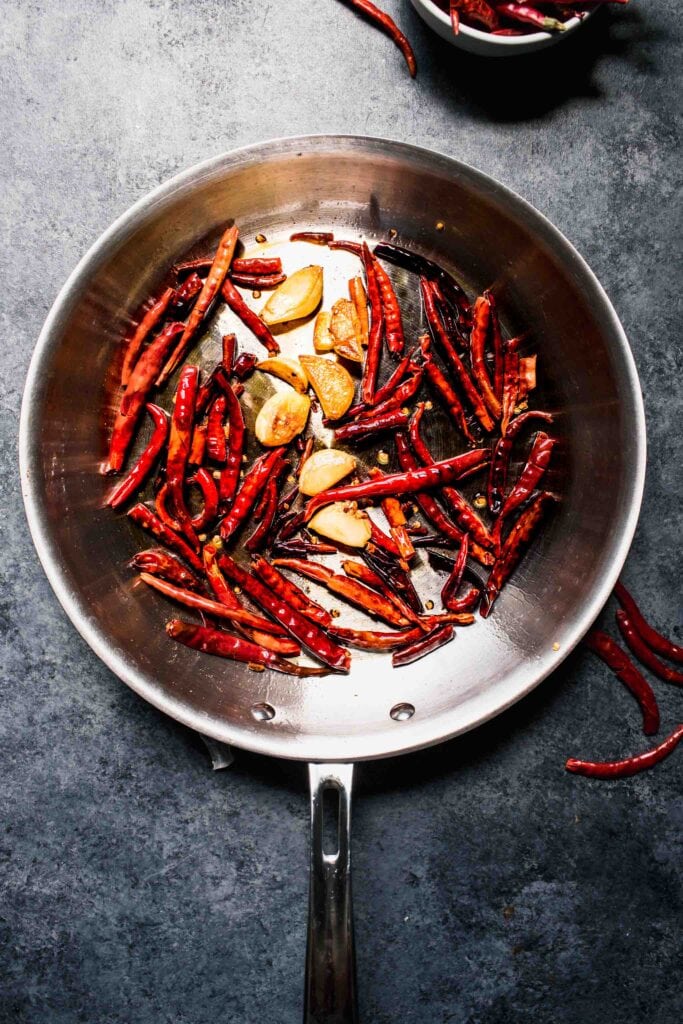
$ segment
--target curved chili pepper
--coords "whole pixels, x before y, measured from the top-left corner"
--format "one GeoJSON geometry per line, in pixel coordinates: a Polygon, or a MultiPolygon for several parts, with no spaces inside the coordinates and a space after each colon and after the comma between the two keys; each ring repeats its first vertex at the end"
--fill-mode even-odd
{"type": "Polygon", "coordinates": [[[498,28],[500,22],[495,10],[484,0],[456,0],[459,9],[468,19],[481,24],[491,32],[498,28]]]}
{"type": "Polygon", "coordinates": [[[152,534],[167,547],[175,551],[197,571],[202,572],[203,568],[202,562],[186,541],[168,527],[143,503],[138,503],[128,511],[127,515],[138,525],[152,534]]]}
{"type": "Polygon", "coordinates": [[[545,474],[550,461],[553,448],[556,440],[540,430],[534,439],[528,458],[518,478],[504,503],[494,528],[493,535],[495,542],[499,544],[502,531],[503,522],[511,513],[527,501],[545,474]]]}
{"type": "Polygon", "coordinates": [[[195,531],[200,532],[206,530],[209,525],[215,522],[218,516],[218,508],[219,502],[218,489],[211,473],[206,468],[199,468],[195,474],[188,479],[188,486],[196,485],[202,493],[203,503],[202,511],[192,518],[192,525],[195,531]]]}
{"type": "Polygon", "coordinates": [[[272,473],[279,471],[278,463],[283,459],[284,448],[276,448],[255,462],[245,477],[230,510],[220,525],[220,534],[223,541],[227,542],[245,521],[272,473]]]}
{"type": "Polygon", "coordinates": [[[265,322],[249,307],[230,280],[226,279],[222,286],[222,294],[227,304],[243,323],[266,348],[271,355],[279,354],[280,348],[265,322]]]}
{"type": "Polygon", "coordinates": [[[403,352],[405,343],[401,312],[397,297],[391,280],[385,269],[378,260],[372,259],[383,309],[383,314],[385,326],[385,338],[389,352],[394,356],[398,356],[403,352]]]}
{"type": "Polygon", "coordinates": [[[593,630],[585,639],[585,645],[602,659],[638,701],[643,719],[643,730],[646,735],[653,735],[658,731],[660,722],[659,710],[654,692],[649,684],[628,657],[610,636],[599,630],[593,630]]]}
{"type": "Polygon", "coordinates": [[[161,547],[157,547],[136,553],[131,561],[133,567],[143,572],[160,577],[176,585],[187,589],[201,591],[203,587],[202,581],[175,556],[161,547]]]}
{"type": "Polygon", "coordinates": [[[388,35],[401,51],[406,62],[411,77],[415,77],[417,69],[415,57],[411,46],[408,40],[390,16],[381,10],[370,0],[344,0],[347,4],[367,17],[371,22],[384,31],[388,35]]]}
{"type": "Polygon", "coordinates": [[[277,506],[278,495],[277,478],[273,475],[268,481],[264,490],[264,494],[266,498],[261,519],[256,528],[245,543],[245,549],[251,553],[255,553],[264,546],[274,519],[277,506]]]}
{"type": "Polygon", "coordinates": [[[357,418],[360,422],[376,418],[408,404],[419,390],[424,374],[422,367],[418,367],[413,373],[396,388],[393,394],[388,396],[383,402],[378,403],[366,410],[362,410],[357,418]]]}
{"type": "Polygon", "coordinates": [[[235,359],[237,343],[236,335],[233,332],[222,336],[222,354],[221,365],[229,377],[233,371],[233,366],[235,359]]]}
{"type": "Polygon", "coordinates": [[[475,439],[468,424],[464,409],[456,393],[447,379],[430,354],[428,339],[424,336],[421,340],[421,346],[425,359],[423,365],[429,383],[440,400],[454,423],[469,442],[475,443],[475,439]]]}
{"type": "Polygon", "coordinates": [[[621,778],[632,776],[652,767],[667,757],[676,747],[683,737],[683,724],[680,724],[657,746],[641,754],[618,761],[606,762],[594,762],[584,761],[573,758],[568,759],[565,765],[566,770],[576,774],[602,779],[621,778]]]}
{"type": "Polygon", "coordinates": [[[388,430],[402,429],[408,424],[408,416],[399,408],[386,411],[375,417],[356,421],[337,428],[335,432],[335,441],[341,441],[346,442],[371,437],[388,430]]]}
{"type": "Polygon", "coordinates": [[[431,283],[424,276],[420,281],[426,316],[432,337],[439,347],[441,352],[457,380],[477,419],[485,431],[490,432],[494,429],[495,425],[487,409],[483,399],[472,380],[465,366],[448,336],[434,303],[434,296],[431,283]]]}
{"type": "MultiPolygon", "coordinates": [[[[464,613],[474,611],[477,607],[481,598],[481,593],[478,587],[474,585],[469,585],[468,589],[459,597],[455,597],[451,598],[448,605],[449,611],[456,613],[464,613]]],[[[474,621],[473,615],[470,620],[474,621]]],[[[461,621],[461,624],[467,624],[461,621]]]]}
{"type": "Polygon", "coordinates": [[[547,505],[556,500],[553,494],[542,491],[522,513],[505,541],[493,567],[485,588],[484,599],[480,613],[483,618],[488,617],[503,586],[509,578],[521,559],[546,510],[547,505]]]}
{"type": "Polygon", "coordinates": [[[220,394],[214,400],[210,408],[207,421],[207,443],[206,450],[209,458],[215,462],[224,463],[227,457],[227,453],[224,422],[227,405],[227,399],[224,394],[220,394]]]}
{"type": "Polygon", "coordinates": [[[315,657],[332,668],[342,672],[348,672],[350,667],[350,654],[346,650],[329,638],[318,624],[308,619],[300,612],[265,585],[256,577],[238,565],[229,556],[225,555],[218,561],[221,568],[250,598],[277,621],[315,657]]]}
{"type": "Polygon", "coordinates": [[[491,383],[485,361],[485,350],[487,338],[491,324],[491,307],[489,297],[485,295],[476,299],[473,311],[473,322],[470,338],[470,352],[472,371],[476,385],[491,415],[496,419],[500,419],[502,412],[502,406],[491,383]]]}
{"type": "Polygon", "coordinates": [[[265,585],[296,609],[305,617],[324,627],[328,627],[333,623],[332,615],[324,608],[311,599],[304,591],[278,571],[273,565],[264,558],[258,556],[253,562],[253,569],[265,585]]]}
{"type": "Polygon", "coordinates": [[[234,259],[230,269],[236,273],[264,276],[282,273],[282,262],[280,257],[256,257],[252,258],[238,258],[234,259]]]}
{"type": "Polygon", "coordinates": [[[189,275],[196,272],[201,277],[206,277],[212,265],[213,261],[210,257],[203,257],[182,262],[174,266],[174,270],[177,280],[180,281],[189,275]]]}
{"type": "Polygon", "coordinates": [[[108,461],[106,468],[107,473],[119,472],[123,465],[141,414],[145,406],[148,395],[152,388],[159,369],[172,346],[176,337],[184,328],[178,321],[167,325],[143,352],[132,370],[114,425],[110,441],[108,461]]]}
{"type": "MultiPolygon", "coordinates": [[[[399,562],[384,550],[370,542],[361,552],[361,557],[378,576],[384,581],[385,587],[383,592],[398,604],[405,605],[414,612],[418,614],[422,612],[422,603],[413,584],[407,564],[399,562]]],[[[405,616],[410,618],[410,613],[404,611],[405,616]]]]}
{"type": "Polygon", "coordinates": [[[451,604],[455,599],[461,584],[469,550],[469,536],[465,534],[461,542],[458,554],[451,571],[441,591],[441,599],[443,607],[452,611],[451,604]]]}
{"type": "Polygon", "coordinates": [[[521,414],[511,421],[505,433],[497,442],[491,462],[487,490],[487,500],[490,511],[495,515],[500,512],[505,495],[509,462],[514,440],[525,425],[534,418],[543,420],[548,423],[555,421],[551,414],[537,410],[530,410],[521,414]]]}
{"type": "Polygon", "coordinates": [[[683,673],[678,672],[661,662],[647,645],[635,628],[631,619],[624,610],[619,609],[616,613],[616,619],[621,633],[629,648],[642,664],[664,681],[683,686],[683,673]]]}
{"type": "Polygon", "coordinates": [[[318,509],[332,503],[340,501],[359,501],[365,499],[373,501],[384,497],[412,493],[416,493],[450,484],[469,472],[488,463],[488,449],[475,449],[450,458],[436,462],[431,465],[400,473],[387,475],[383,477],[357,484],[344,485],[322,492],[311,499],[305,510],[305,522],[309,520],[318,509]]]}
{"type": "Polygon", "coordinates": [[[418,627],[407,628],[401,631],[387,632],[382,632],[351,629],[342,627],[332,626],[328,630],[329,634],[336,639],[350,646],[369,651],[391,651],[424,636],[424,632],[418,627]]]}
{"type": "Polygon", "coordinates": [[[331,232],[325,232],[303,231],[290,235],[290,242],[294,242],[298,241],[321,245],[327,245],[334,240],[334,234],[331,232]]]}
{"type": "Polygon", "coordinates": [[[518,401],[520,377],[520,358],[516,347],[508,341],[505,346],[504,355],[504,366],[502,412],[502,416],[500,428],[502,437],[506,435],[509,424],[514,414],[518,401]]]}
{"type": "Polygon", "coordinates": [[[159,455],[165,444],[168,433],[168,417],[165,411],[155,404],[147,403],[146,409],[153,421],[153,432],[144,450],[126,476],[110,491],[104,503],[114,509],[118,508],[128,500],[144,483],[150,474],[159,455]]]}
{"type": "Polygon", "coordinates": [[[171,418],[166,465],[166,479],[173,512],[180,526],[181,531],[196,549],[199,545],[184,498],[184,479],[191,443],[199,375],[198,366],[185,365],[180,375],[171,418]]]}
{"type": "Polygon", "coordinates": [[[620,581],[615,585],[614,592],[617,599],[629,616],[634,628],[644,641],[651,649],[669,660],[679,663],[683,663],[683,647],[677,645],[651,627],[644,618],[632,596],[620,581]]]}
{"type": "Polygon", "coordinates": [[[231,226],[224,233],[220,241],[206,280],[188,318],[182,335],[157,382],[160,386],[167,380],[181,362],[193,339],[224,282],[233,257],[239,233],[235,226],[231,226]]]}
{"type": "MultiPolygon", "coordinates": [[[[446,515],[431,495],[423,494],[416,494],[415,500],[425,516],[445,537],[456,543],[461,543],[463,536],[462,532],[446,515]]],[[[400,434],[395,437],[398,458],[401,466],[406,472],[419,472],[418,465],[409,448],[407,438],[400,434]]]]}
{"type": "Polygon", "coordinates": [[[565,31],[568,25],[559,20],[545,15],[537,9],[528,5],[515,2],[501,3],[497,0],[496,7],[497,12],[512,20],[531,25],[542,31],[565,31]]]}
{"type": "Polygon", "coordinates": [[[273,560],[273,564],[279,567],[288,568],[316,582],[373,617],[379,618],[393,626],[405,626],[409,624],[409,620],[399,612],[391,601],[359,582],[335,573],[329,568],[318,563],[298,559],[278,558],[273,560]]]}
{"type": "Polygon", "coordinates": [[[204,424],[199,424],[194,427],[188,460],[188,465],[193,466],[201,466],[204,460],[206,448],[207,434],[207,428],[204,424]]]}
{"type": "Polygon", "coordinates": [[[201,277],[194,271],[175,290],[173,294],[173,305],[177,309],[189,304],[202,289],[203,285],[201,277]]]}
{"type": "Polygon", "coordinates": [[[284,660],[273,652],[249,641],[205,626],[199,626],[178,620],[170,620],[166,626],[166,632],[172,638],[195,650],[249,664],[262,665],[273,670],[302,678],[319,677],[326,674],[326,668],[304,666],[284,660]]]}
{"type": "Polygon", "coordinates": [[[395,369],[384,385],[377,389],[374,398],[375,404],[378,405],[391,398],[402,381],[411,366],[414,350],[403,357],[397,365],[395,369]]]}
{"type": "Polygon", "coordinates": [[[361,396],[365,404],[373,404],[376,387],[384,328],[384,315],[376,272],[376,264],[365,241],[362,245],[362,258],[365,271],[368,297],[370,305],[370,325],[368,345],[361,384],[361,396]]]}
{"type": "Polygon", "coordinates": [[[463,289],[455,279],[443,268],[433,261],[394,243],[383,242],[374,247],[374,253],[378,258],[387,260],[416,274],[437,282],[444,298],[457,312],[466,325],[470,324],[471,306],[463,289]]]}
{"type": "Polygon", "coordinates": [[[332,250],[342,250],[347,251],[362,259],[362,243],[345,240],[333,240],[328,243],[328,248],[332,250]]]}
{"type": "Polygon", "coordinates": [[[246,289],[263,290],[277,287],[287,279],[285,274],[280,274],[262,275],[239,273],[233,271],[230,275],[230,279],[233,284],[246,289]]]}
{"type": "Polygon", "coordinates": [[[407,620],[416,624],[422,628],[421,620],[414,610],[406,603],[400,595],[392,590],[385,581],[374,569],[367,565],[349,560],[343,560],[342,565],[343,572],[350,578],[354,579],[376,591],[392,603],[398,612],[407,620]]]}
{"type": "Polygon", "coordinates": [[[229,431],[225,466],[221,473],[219,488],[219,500],[222,509],[228,509],[233,501],[238,484],[242,463],[242,459],[245,437],[245,424],[241,407],[225,371],[216,373],[216,383],[221,389],[227,400],[227,414],[229,426],[229,431]]]}
{"type": "Polygon", "coordinates": [[[450,642],[454,635],[453,625],[445,624],[393,653],[392,658],[392,664],[394,668],[406,666],[450,642]]]}
{"type": "Polygon", "coordinates": [[[146,339],[162,320],[174,294],[173,288],[167,288],[162,295],[143,316],[133,335],[127,343],[122,366],[120,382],[123,387],[127,387],[133,369],[146,339]]]}

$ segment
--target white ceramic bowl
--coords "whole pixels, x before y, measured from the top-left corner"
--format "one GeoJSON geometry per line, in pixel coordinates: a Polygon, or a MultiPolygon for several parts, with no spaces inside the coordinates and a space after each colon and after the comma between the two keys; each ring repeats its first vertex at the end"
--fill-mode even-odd
{"type": "Polygon", "coordinates": [[[472,53],[488,56],[503,56],[518,55],[536,51],[555,44],[570,35],[585,23],[592,14],[592,11],[582,19],[575,17],[567,21],[567,29],[563,32],[539,32],[516,36],[496,36],[461,23],[459,33],[454,35],[449,15],[432,0],[411,0],[414,7],[426,23],[445,40],[455,46],[472,53]]]}

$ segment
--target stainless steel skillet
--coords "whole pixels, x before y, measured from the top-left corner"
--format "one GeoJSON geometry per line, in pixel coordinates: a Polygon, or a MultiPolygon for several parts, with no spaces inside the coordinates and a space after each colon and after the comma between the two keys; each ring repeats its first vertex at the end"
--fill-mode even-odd
{"type": "MultiPolygon", "coordinates": [[[[29,524],[41,561],[62,605],[88,643],[122,680],[160,709],[202,733],[259,752],[311,762],[313,836],[306,1020],[330,1023],[356,1020],[349,878],[349,838],[352,762],[414,750],[469,730],[520,699],[550,673],[580,639],[604,603],[623,564],[635,528],[642,494],[645,460],[644,416],[636,372],[623,330],[597,280],[570,244],[531,206],[486,176],[447,157],[389,141],[350,137],[313,137],[275,141],[222,156],[186,171],[139,202],[104,234],[70,277],[49,314],[31,364],[21,415],[21,474],[29,524]],[[459,633],[456,641],[413,667],[393,672],[386,662],[356,652],[351,676],[301,681],[248,670],[171,644],[162,628],[170,609],[160,598],[133,588],[127,562],[142,540],[133,528],[100,507],[106,483],[99,473],[113,402],[117,347],[130,318],[174,260],[207,247],[228,220],[235,219],[248,246],[259,232],[276,245],[297,228],[331,228],[340,236],[383,238],[393,228],[401,241],[451,268],[472,291],[494,284],[508,331],[528,330],[539,350],[540,404],[557,412],[563,447],[553,482],[562,504],[487,621],[459,633]],[[339,851],[322,853],[322,791],[328,787],[339,792],[339,851]]],[[[419,329],[419,310],[410,300],[416,285],[400,272],[395,277],[412,331],[419,329]]],[[[203,339],[199,359],[211,366],[223,323],[215,323],[203,339]]],[[[436,421],[434,444],[446,450],[452,441],[436,421]]],[[[343,290],[329,278],[330,302],[343,290]]]]}

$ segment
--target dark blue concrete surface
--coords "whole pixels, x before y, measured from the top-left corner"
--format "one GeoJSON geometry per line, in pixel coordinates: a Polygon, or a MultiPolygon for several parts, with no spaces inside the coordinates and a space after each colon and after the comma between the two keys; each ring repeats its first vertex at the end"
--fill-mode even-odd
{"type": "MultiPolygon", "coordinates": [[[[307,884],[307,804],[304,767],[240,754],[233,769],[213,775],[199,739],[141,702],[103,667],[65,619],[33,554],[21,506],[16,465],[17,416],[26,368],[42,321],[68,271],[109,222],[153,186],[184,166],[234,146],[283,134],[329,131],[383,134],[443,150],[489,172],[533,202],[576,244],[606,286],[632,342],[644,389],[649,433],[649,465],[642,517],[625,576],[658,626],[681,638],[681,300],[675,257],[680,241],[680,38],[674,1],[639,0],[597,19],[561,48],[522,62],[485,63],[462,55],[431,35],[405,0],[384,0],[414,40],[421,72],[411,84],[393,47],[335,0],[175,2],[171,0],[65,0],[60,4],[5,0],[0,19],[3,142],[0,152],[2,398],[0,433],[2,559],[0,1021],[4,1024],[207,1024],[292,1024],[300,1020],[307,884]]],[[[585,653],[576,653],[533,696],[477,733],[426,753],[359,768],[354,843],[359,982],[364,1024],[672,1024],[681,1020],[681,753],[647,776],[611,785],[566,776],[561,766],[567,754],[609,756],[644,747],[633,700],[585,653]]],[[[664,729],[682,720],[681,690],[659,685],[664,729]]]]}

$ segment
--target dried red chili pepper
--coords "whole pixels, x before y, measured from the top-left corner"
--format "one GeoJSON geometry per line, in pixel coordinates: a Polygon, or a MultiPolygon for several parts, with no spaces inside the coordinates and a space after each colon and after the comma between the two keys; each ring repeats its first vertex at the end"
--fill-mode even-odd
{"type": "Polygon", "coordinates": [[[265,322],[249,307],[230,280],[226,278],[222,287],[222,295],[229,307],[240,319],[244,324],[266,348],[271,355],[279,354],[280,348],[265,322]]]}
{"type": "Polygon", "coordinates": [[[231,226],[224,233],[219,243],[207,278],[187,320],[183,333],[157,382],[160,386],[167,380],[181,362],[210,307],[216,298],[230,267],[239,233],[235,226],[231,226]]]}
{"type": "Polygon", "coordinates": [[[206,277],[213,263],[212,257],[204,257],[185,261],[175,265],[174,271],[179,282],[189,275],[196,272],[201,277],[206,277]]]}
{"type": "Polygon", "coordinates": [[[683,647],[676,645],[650,626],[644,618],[631,594],[622,583],[618,582],[615,587],[614,592],[617,599],[629,616],[635,629],[651,649],[669,660],[679,663],[683,663],[683,647]]]}
{"type": "Polygon", "coordinates": [[[321,232],[305,231],[293,233],[290,237],[290,242],[294,242],[298,241],[321,245],[327,245],[334,240],[334,234],[331,232],[321,232]]]}
{"type": "Polygon", "coordinates": [[[378,417],[407,405],[419,391],[424,374],[422,367],[417,367],[412,374],[397,387],[392,395],[388,396],[383,402],[377,403],[366,410],[362,410],[357,417],[357,421],[364,421],[378,417]]]}
{"type": "Polygon", "coordinates": [[[548,466],[556,440],[540,430],[534,439],[528,458],[518,478],[504,503],[494,528],[493,536],[497,545],[500,541],[504,520],[514,511],[529,499],[545,474],[548,466]]]}
{"type": "Polygon", "coordinates": [[[227,542],[242,525],[245,521],[271,475],[279,470],[279,463],[283,460],[284,448],[276,448],[256,461],[245,477],[230,510],[222,522],[220,528],[220,534],[223,541],[227,542]]]}
{"type": "Polygon", "coordinates": [[[376,387],[384,328],[384,315],[376,272],[376,265],[365,241],[362,246],[362,257],[366,278],[367,293],[370,306],[370,327],[368,344],[361,385],[361,395],[364,403],[369,405],[373,404],[376,387]]]}
{"type": "Polygon", "coordinates": [[[223,394],[219,394],[214,400],[210,408],[207,421],[207,441],[206,450],[209,458],[214,462],[225,463],[227,456],[227,452],[224,422],[227,406],[227,397],[223,394]]]}
{"type": "Polygon", "coordinates": [[[504,355],[503,398],[502,405],[501,434],[504,438],[518,402],[520,373],[520,358],[516,347],[509,341],[505,344],[504,355]]]}
{"type": "Polygon", "coordinates": [[[167,325],[143,352],[132,370],[114,425],[110,442],[106,473],[120,472],[123,465],[141,414],[145,406],[148,395],[152,388],[159,369],[171,348],[178,334],[183,331],[183,324],[175,322],[167,325]]]}
{"type": "Polygon", "coordinates": [[[445,376],[432,357],[430,351],[428,338],[424,336],[421,340],[421,347],[425,357],[423,365],[428,382],[446,409],[451,419],[469,443],[475,443],[475,439],[468,424],[464,409],[458,396],[445,376]]]}
{"type": "Polygon", "coordinates": [[[466,565],[469,547],[469,538],[466,533],[462,539],[457,557],[454,562],[453,567],[441,591],[441,600],[444,608],[451,610],[451,603],[455,600],[462,581],[463,575],[466,565]]]}
{"type": "Polygon", "coordinates": [[[258,290],[263,290],[277,287],[286,280],[286,274],[259,275],[253,274],[238,273],[233,271],[230,275],[230,279],[233,285],[247,289],[258,290]]]}
{"type": "Polygon", "coordinates": [[[370,0],[345,0],[343,1],[364,15],[373,23],[384,31],[388,35],[401,51],[408,67],[411,77],[415,77],[417,69],[415,57],[411,46],[408,40],[390,16],[381,10],[370,0]]]}
{"type": "Polygon", "coordinates": [[[237,273],[261,276],[267,276],[273,274],[279,274],[283,271],[281,258],[277,257],[256,257],[252,258],[237,258],[233,260],[231,270],[237,273]]]}
{"type": "Polygon", "coordinates": [[[373,617],[379,618],[393,626],[405,626],[409,624],[409,620],[399,612],[391,601],[357,581],[335,573],[329,568],[318,563],[298,559],[278,558],[272,562],[276,566],[290,569],[316,582],[373,617]]]}
{"type": "Polygon", "coordinates": [[[328,248],[331,250],[342,250],[347,251],[362,259],[362,243],[346,240],[335,240],[328,242],[328,248]]]}
{"type": "Polygon", "coordinates": [[[254,665],[262,665],[273,670],[302,678],[319,677],[326,674],[326,668],[304,666],[285,660],[273,652],[261,646],[236,636],[204,626],[199,626],[178,620],[172,620],[166,624],[166,631],[169,636],[189,647],[202,652],[254,665]]]}
{"type": "Polygon", "coordinates": [[[123,387],[127,387],[133,369],[146,339],[163,319],[174,294],[173,288],[167,288],[162,295],[143,316],[133,335],[127,343],[123,361],[120,380],[123,387]]]}
{"type": "Polygon", "coordinates": [[[587,647],[601,658],[638,701],[642,713],[643,723],[643,730],[646,735],[653,735],[658,731],[660,720],[659,710],[654,692],[648,682],[614,640],[607,634],[599,630],[591,631],[584,641],[587,647]]]}
{"type": "Polygon", "coordinates": [[[461,12],[465,14],[469,20],[473,21],[482,25],[490,31],[497,29],[500,23],[499,19],[494,8],[483,0],[459,0],[460,8],[461,12]]]}
{"type": "Polygon", "coordinates": [[[166,465],[166,478],[168,490],[168,496],[171,500],[173,513],[179,524],[181,531],[196,549],[199,545],[184,498],[184,479],[191,443],[199,376],[199,367],[190,365],[185,365],[180,375],[171,418],[166,465]]]}
{"type": "MultiPolygon", "coordinates": [[[[459,597],[455,597],[451,598],[448,606],[450,612],[459,613],[473,612],[477,607],[481,598],[481,593],[478,587],[470,585],[466,591],[459,597]]],[[[467,624],[461,621],[460,624],[467,624]]]]}
{"type": "Polygon", "coordinates": [[[537,357],[535,354],[530,356],[520,357],[519,364],[519,386],[517,399],[519,403],[523,402],[528,396],[531,390],[535,389],[536,385],[536,369],[537,357]]]}
{"type": "Polygon", "coordinates": [[[374,253],[376,257],[383,259],[437,283],[444,299],[457,314],[464,326],[468,326],[471,318],[471,306],[465,292],[453,276],[435,262],[394,243],[385,243],[375,246],[374,253]]]}
{"type": "Polygon", "coordinates": [[[565,31],[567,27],[565,23],[555,18],[547,16],[537,9],[528,5],[512,2],[501,3],[496,0],[496,11],[508,18],[526,24],[530,24],[542,31],[565,31]]]}
{"type": "Polygon", "coordinates": [[[207,430],[205,425],[201,424],[194,427],[189,455],[188,456],[188,465],[193,466],[201,466],[203,462],[206,449],[207,430]]]}
{"type": "Polygon", "coordinates": [[[185,540],[168,527],[143,503],[138,503],[128,511],[127,515],[138,525],[149,532],[166,546],[177,553],[195,569],[200,572],[204,571],[201,560],[185,540]]]}
{"type": "Polygon", "coordinates": [[[374,401],[376,406],[391,398],[394,393],[403,380],[411,365],[414,353],[414,350],[403,357],[397,365],[395,369],[386,382],[375,392],[374,401]]]}
{"type": "Polygon", "coordinates": [[[459,16],[459,8],[461,0],[450,0],[449,5],[449,12],[453,34],[456,36],[459,34],[460,21],[459,16]]]}
{"type": "Polygon", "coordinates": [[[312,455],[314,446],[314,437],[309,437],[305,443],[295,470],[295,477],[298,479],[305,464],[312,455]]]}
{"type": "Polygon", "coordinates": [[[194,271],[175,290],[173,294],[173,306],[178,309],[189,304],[202,289],[203,285],[201,277],[194,271]]]}
{"type": "Polygon", "coordinates": [[[396,357],[404,351],[405,341],[400,306],[391,280],[385,269],[378,260],[373,258],[373,265],[381,298],[385,328],[385,338],[389,352],[396,357]]]}
{"type": "Polygon", "coordinates": [[[245,425],[241,407],[227,376],[224,371],[216,374],[216,383],[221,389],[227,400],[227,411],[229,427],[229,433],[225,466],[221,473],[219,488],[219,496],[221,508],[228,509],[233,501],[239,480],[245,436],[245,425]]]}
{"type": "Polygon", "coordinates": [[[667,682],[683,686],[683,673],[678,672],[666,665],[658,659],[639,634],[627,612],[621,609],[616,611],[616,619],[621,633],[630,649],[640,662],[661,679],[667,682]]]}
{"type": "Polygon", "coordinates": [[[552,414],[536,410],[530,410],[523,413],[510,422],[504,435],[497,442],[491,462],[488,481],[487,494],[487,500],[490,512],[496,515],[500,512],[505,496],[507,477],[510,457],[514,441],[524,426],[533,419],[541,419],[550,424],[554,421],[552,414]]]}
{"type": "Polygon", "coordinates": [[[566,770],[589,777],[606,779],[630,777],[652,767],[667,757],[676,747],[683,737],[683,724],[680,724],[657,746],[641,754],[618,761],[606,762],[594,762],[584,761],[573,758],[568,759],[565,765],[566,770]]]}
{"type": "Polygon", "coordinates": [[[383,477],[357,484],[344,485],[329,489],[315,496],[309,501],[305,511],[305,521],[309,521],[313,514],[320,508],[337,501],[358,501],[366,499],[373,501],[389,496],[420,492],[448,485],[471,471],[488,464],[488,449],[475,449],[456,456],[436,462],[430,466],[417,468],[408,472],[387,475],[383,477]]]}
{"type": "Polygon", "coordinates": [[[496,397],[501,406],[501,416],[502,414],[503,382],[504,369],[503,365],[504,357],[504,346],[500,321],[495,295],[488,289],[484,294],[488,300],[490,313],[490,335],[494,356],[493,389],[496,397]]]}
{"type": "Polygon", "coordinates": [[[192,524],[195,531],[201,532],[217,521],[219,501],[218,489],[211,473],[206,468],[199,468],[193,476],[188,479],[188,485],[198,487],[202,494],[203,502],[202,512],[192,518],[192,524]]]}
{"type": "Polygon", "coordinates": [[[277,479],[274,475],[267,482],[264,492],[266,499],[261,519],[256,528],[245,543],[245,549],[251,553],[257,552],[264,546],[274,519],[277,506],[278,494],[277,479]]]}
{"type": "Polygon", "coordinates": [[[349,578],[354,579],[376,591],[393,604],[399,614],[409,621],[414,623],[426,631],[428,627],[424,626],[415,610],[406,602],[400,594],[392,589],[382,577],[369,565],[345,559],[342,563],[342,569],[349,578]]]}
{"type": "Polygon", "coordinates": [[[335,431],[335,440],[346,442],[368,438],[389,430],[402,429],[408,424],[408,415],[399,408],[389,410],[375,417],[364,419],[338,427],[335,431]]]}
{"type": "Polygon", "coordinates": [[[331,544],[304,540],[299,538],[294,540],[282,541],[276,538],[272,545],[272,550],[273,554],[306,558],[310,554],[314,555],[335,554],[340,550],[335,546],[331,544]]]}
{"type": "Polygon", "coordinates": [[[221,365],[229,377],[233,371],[233,365],[235,360],[237,341],[235,333],[230,333],[223,336],[222,341],[222,354],[221,365]]]}
{"type": "Polygon", "coordinates": [[[249,377],[253,372],[258,362],[257,357],[251,353],[243,353],[238,356],[233,365],[232,375],[238,378],[238,380],[243,381],[249,377]]]}
{"type": "Polygon", "coordinates": [[[263,617],[241,607],[231,608],[222,603],[177,586],[155,576],[143,572],[139,574],[139,579],[166,596],[188,607],[192,607],[208,615],[241,625],[257,629],[277,636],[284,634],[281,626],[263,617]]]}
{"type": "Polygon", "coordinates": [[[126,502],[144,484],[165,444],[168,433],[168,417],[164,410],[154,404],[148,403],[146,408],[153,422],[153,432],[145,448],[134,465],[125,477],[110,491],[105,500],[105,504],[114,509],[118,508],[126,502]]]}
{"type": "Polygon", "coordinates": [[[140,571],[160,577],[176,585],[187,589],[200,591],[204,589],[201,580],[175,556],[161,547],[157,547],[136,553],[131,561],[132,566],[140,571]]]}
{"type": "Polygon", "coordinates": [[[392,656],[392,666],[396,668],[408,665],[443,646],[452,640],[454,635],[454,629],[452,625],[446,624],[429,633],[394,652],[392,656]]]}
{"type": "MultiPolygon", "coordinates": [[[[415,554],[415,550],[407,529],[407,521],[400,502],[395,498],[388,496],[381,500],[381,507],[389,525],[391,536],[396,546],[400,557],[409,562],[415,554]]],[[[370,476],[374,479],[382,478],[386,475],[377,467],[373,467],[370,471],[370,476]]]]}
{"type": "Polygon", "coordinates": [[[491,415],[496,419],[500,419],[502,412],[501,403],[497,397],[489,376],[485,361],[485,353],[486,343],[491,324],[491,307],[489,297],[485,295],[476,299],[473,311],[473,322],[470,338],[470,352],[472,371],[476,385],[491,415]]]}
{"type": "Polygon", "coordinates": [[[400,631],[384,632],[351,629],[342,627],[332,626],[327,631],[332,637],[350,646],[369,651],[391,651],[424,636],[424,632],[417,626],[400,631]]]}
{"type": "Polygon", "coordinates": [[[338,671],[348,672],[350,667],[350,657],[347,651],[328,637],[318,624],[308,619],[265,585],[256,577],[242,568],[225,554],[219,561],[220,568],[243,589],[247,596],[275,619],[316,658],[338,671]]]}
{"type": "Polygon", "coordinates": [[[275,567],[264,558],[259,557],[254,560],[253,569],[263,582],[276,594],[296,609],[305,617],[324,627],[329,627],[333,621],[331,613],[311,599],[304,591],[278,571],[275,567]]]}
{"type": "MultiPolygon", "coordinates": [[[[427,494],[415,494],[415,500],[425,516],[437,529],[442,535],[459,544],[463,537],[462,531],[449,519],[432,496],[427,494]]],[[[402,469],[406,472],[419,472],[418,464],[409,448],[408,441],[405,435],[397,434],[395,438],[398,458],[402,469]]]]}
{"type": "Polygon", "coordinates": [[[483,602],[480,613],[483,618],[488,617],[503,586],[509,578],[521,559],[527,546],[540,522],[546,510],[547,505],[556,500],[554,495],[544,492],[535,498],[519,517],[503,545],[501,551],[496,560],[486,585],[483,602]]]}

